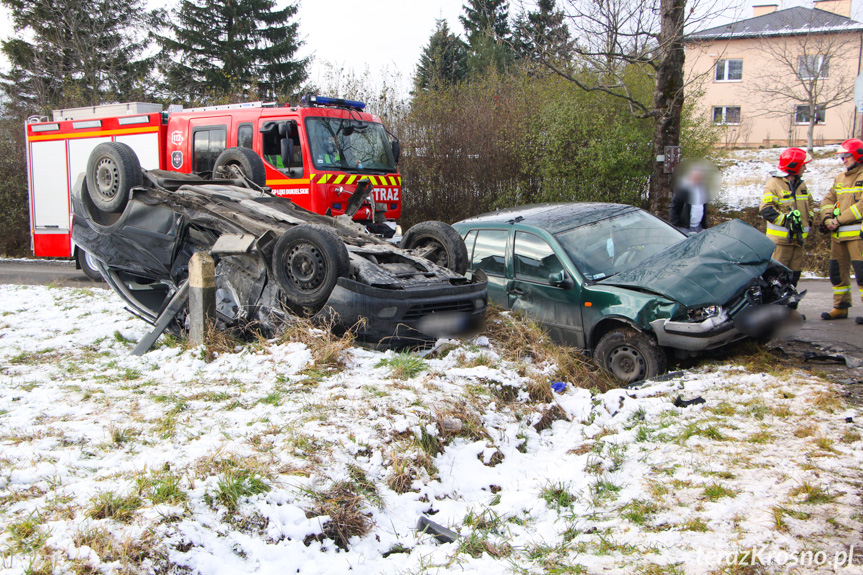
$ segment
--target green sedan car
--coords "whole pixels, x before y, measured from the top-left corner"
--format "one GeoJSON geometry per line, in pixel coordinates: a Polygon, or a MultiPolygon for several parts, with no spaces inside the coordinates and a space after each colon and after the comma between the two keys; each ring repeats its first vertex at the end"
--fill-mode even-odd
{"type": "Polygon", "coordinates": [[[538,320],[557,342],[591,351],[601,367],[628,383],[664,373],[668,351],[684,357],[747,337],[766,338],[801,317],[793,310],[802,296],[791,283],[791,271],[770,258],[775,244],[762,233],[737,219],[688,237],[669,224],[641,209],[625,205],[597,203],[538,204],[503,210],[464,220],[453,225],[466,242],[470,270],[484,272],[488,277],[489,302],[503,308],[524,313],[538,320]]]}

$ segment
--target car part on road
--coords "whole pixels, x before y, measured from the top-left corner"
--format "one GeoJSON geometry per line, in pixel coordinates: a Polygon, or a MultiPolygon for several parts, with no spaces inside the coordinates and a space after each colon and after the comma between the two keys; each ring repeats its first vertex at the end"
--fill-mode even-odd
{"type": "Polygon", "coordinates": [[[689,400],[684,400],[682,396],[678,395],[675,399],[673,403],[674,407],[682,408],[689,407],[693,405],[698,405],[706,403],[705,399],[701,397],[697,397],[689,400]]]}
{"type": "Polygon", "coordinates": [[[440,543],[451,543],[456,541],[460,538],[459,534],[429,519],[424,515],[419,518],[416,528],[418,533],[429,533],[440,543]]]}

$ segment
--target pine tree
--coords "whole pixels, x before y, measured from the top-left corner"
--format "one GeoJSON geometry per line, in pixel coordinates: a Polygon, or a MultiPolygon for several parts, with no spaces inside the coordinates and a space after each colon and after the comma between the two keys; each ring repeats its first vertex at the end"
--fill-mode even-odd
{"type": "Polygon", "coordinates": [[[453,85],[464,79],[467,73],[467,50],[463,41],[451,33],[445,20],[441,19],[436,21],[436,28],[429,40],[429,44],[423,49],[414,79],[416,90],[434,89],[438,87],[453,85]]]}
{"type": "Polygon", "coordinates": [[[516,51],[521,58],[530,59],[541,57],[560,63],[572,61],[574,42],[565,21],[565,16],[562,10],[557,9],[556,0],[539,0],[534,11],[523,12],[516,20],[514,34],[514,44],[516,51]]]}
{"type": "Polygon", "coordinates": [[[174,13],[174,22],[170,25],[171,37],[159,37],[163,47],[162,59],[171,95],[192,101],[209,101],[236,97],[245,92],[256,91],[259,98],[268,100],[294,93],[306,77],[307,59],[296,59],[295,54],[302,42],[298,38],[298,22],[291,22],[297,12],[297,5],[290,5],[280,10],[275,10],[276,0],[182,0],[174,13]]]}
{"type": "Polygon", "coordinates": [[[481,74],[491,69],[495,69],[500,72],[505,71],[515,58],[510,44],[511,40],[511,31],[508,18],[508,8],[506,0],[468,0],[463,6],[465,14],[459,17],[467,35],[470,51],[468,66],[471,74],[481,74]]]}
{"type": "Polygon", "coordinates": [[[147,78],[153,65],[152,59],[143,56],[148,44],[146,29],[154,14],[145,10],[145,0],[0,0],[11,11],[16,37],[0,42],[0,48],[10,62],[11,69],[2,75],[2,89],[11,108],[23,113],[45,113],[52,108],[95,105],[118,100],[141,99],[146,87],[152,84],[147,78]]]}

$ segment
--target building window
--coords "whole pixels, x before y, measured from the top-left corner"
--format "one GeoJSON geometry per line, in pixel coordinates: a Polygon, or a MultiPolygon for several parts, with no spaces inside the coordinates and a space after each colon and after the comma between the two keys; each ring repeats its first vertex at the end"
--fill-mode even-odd
{"type": "Polygon", "coordinates": [[[713,124],[728,124],[735,125],[740,124],[741,112],[741,108],[738,106],[715,106],[713,109],[713,124]]]}
{"type": "Polygon", "coordinates": [[[716,61],[715,72],[715,81],[738,81],[742,80],[742,59],[723,59],[716,61]]]}
{"type": "MultiPolygon", "coordinates": [[[[798,105],[795,109],[794,120],[796,124],[803,124],[807,125],[810,124],[810,107],[807,103],[803,105],[798,105]]],[[[826,107],[822,105],[816,106],[815,124],[821,124],[825,122],[826,107]]]]}
{"type": "Polygon", "coordinates": [[[798,63],[798,75],[803,80],[824,79],[828,78],[829,64],[829,56],[819,55],[808,55],[804,56],[799,56],[798,63]]]}

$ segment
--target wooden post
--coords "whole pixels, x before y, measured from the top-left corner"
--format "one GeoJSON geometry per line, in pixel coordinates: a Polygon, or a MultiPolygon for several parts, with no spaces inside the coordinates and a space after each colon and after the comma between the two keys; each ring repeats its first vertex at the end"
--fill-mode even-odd
{"type": "Polygon", "coordinates": [[[191,258],[189,264],[189,303],[190,325],[189,340],[194,345],[201,345],[205,343],[207,328],[212,324],[215,314],[215,304],[216,296],[214,260],[207,252],[196,252],[191,258]]]}

